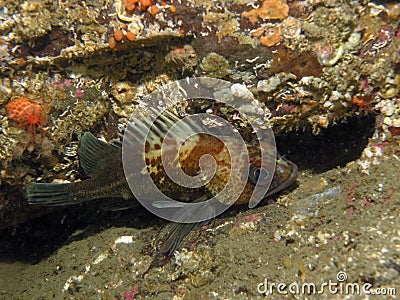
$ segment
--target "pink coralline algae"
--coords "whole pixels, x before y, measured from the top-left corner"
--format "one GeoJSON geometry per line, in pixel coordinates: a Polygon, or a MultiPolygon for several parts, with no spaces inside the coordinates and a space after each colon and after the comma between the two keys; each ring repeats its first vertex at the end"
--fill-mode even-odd
{"type": "Polygon", "coordinates": [[[138,291],[139,289],[138,284],[135,284],[132,289],[133,290],[127,291],[129,292],[124,292],[124,300],[133,300],[135,295],[138,291]]]}

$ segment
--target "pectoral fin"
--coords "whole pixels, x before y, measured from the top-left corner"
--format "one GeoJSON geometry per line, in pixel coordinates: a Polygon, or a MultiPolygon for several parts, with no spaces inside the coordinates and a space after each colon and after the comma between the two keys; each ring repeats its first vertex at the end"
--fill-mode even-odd
{"type": "Polygon", "coordinates": [[[207,204],[200,207],[187,207],[179,209],[173,218],[178,222],[174,222],[169,224],[168,233],[164,241],[164,243],[161,249],[161,253],[165,253],[168,255],[172,255],[174,251],[178,248],[184,238],[194,229],[199,228],[203,225],[207,224],[214,218],[215,214],[215,207],[207,204]],[[193,222],[194,219],[205,220],[198,222],[193,222]]]}

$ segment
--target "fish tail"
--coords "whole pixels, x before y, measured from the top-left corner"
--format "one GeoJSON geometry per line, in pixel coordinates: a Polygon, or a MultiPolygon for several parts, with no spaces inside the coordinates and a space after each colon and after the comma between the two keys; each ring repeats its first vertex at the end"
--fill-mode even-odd
{"type": "Polygon", "coordinates": [[[41,183],[31,184],[26,187],[26,193],[28,200],[28,204],[38,205],[57,206],[64,205],[75,204],[79,202],[74,195],[71,190],[71,185],[68,183],[63,184],[41,183]]]}

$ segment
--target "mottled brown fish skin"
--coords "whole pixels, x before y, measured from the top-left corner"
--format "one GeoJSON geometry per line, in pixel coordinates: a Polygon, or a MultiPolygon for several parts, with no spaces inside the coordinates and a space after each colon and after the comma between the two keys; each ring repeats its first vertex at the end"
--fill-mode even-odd
{"type": "MultiPolygon", "coordinates": [[[[212,180],[204,187],[196,189],[190,189],[182,187],[170,180],[162,165],[161,156],[161,147],[148,148],[145,156],[149,173],[157,186],[164,194],[178,200],[189,202],[205,193],[216,195],[223,189],[231,175],[231,158],[226,147],[219,139],[207,135],[199,134],[183,144],[179,152],[179,157],[175,162],[176,166],[180,165],[183,170],[189,175],[198,175],[200,171],[198,162],[200,157],[205,154],[212,155],[217,163],[217,170],[212,180]]],[[[88,179],[82,181],[64,184],[35,184],[27,186],[27,193],[29,204],[56,205],[72,204],[106,198],[120,198],[131,201],[134,197],[129,187],[124,173],[122,161],[122,149],[116,147],[114,153],[98,162],[96,172],[92,173],[88,179]]],[[[276,162],[275,174],[266,196],[278,192],[292,184],[297,179],[297,165],[279,156],[276,162]]],[[[271,157],[267,157],[267,161],[261,161],[259,148],[248,145],[250,167],[271,165],[271,157]]],[[[224,203],[238,205],[248,203],[255,185],[248,180],[245,187],[236,202],[231,203],[229,198],[224,203]]],[[[237,157],[240,163],[241,154],[233,152],[237,157]]],[[[136,201],[126,207],[136,206],[136,201]]],[[[267,148],[273,146],[263,145],[267,148]]],[[[239,178],[232,178],[238,181],[239,178]]],[[[174,151],[171,155],[176,155],[174,151]]],[[[164,154],[169,155],[168,151],[164,154]]]]}
{"type": "MultiPolygon", "coordinates": [[[[258,184],[262,171],[266,174],[274,170],[273,178],[270,187],[266,186],[266,197],[278,192],[292,184],[297,179],[297,165],[281,157],[275,158],[275,147],[265,142],[258,145],[247,145],[247,154],[241,147],[235,148],[235,140],[230,153],[226,145],[216,138],[208,135],[197,134],[188,139],[179,147],[173,140],[168,143],[164,154],[170,159],[166,160],[175,168],[181,167],[186,174],[194,176],[200,174],[199,159],[206,154],[211,155],[216,163],[216,171],[212,179],[201,188],[193,189],[183,187],[173,182],[167,175],[162,164],[161,155],[161,146],[162,138],[158,139],[153,136],[153,144],[146,143],[144,159],[146,163],[148,172],[161,192],[174,199],[188,202],[195,201],[203,196],[211,197],[219,194],[229,180],[233,180],[233,186],[226,195],[226,199],[218,199],[225,204],[247,204],[250,200],[256,183],[258,184]],[[232,170],[231,159],[240,166],[250,165],[250,173],[241,170],[232,170]],[[246,185],[242,191],[239,183],[246,179],[246,185]],[[260,147],[267,153],[266,157],[261,157],[260,147]],[[238,199],[232,199],[232,195],[239,195],[238,199]]],[[[73,204],[99,199],[115,198],[110,201],[104,202],[102,208],[113,210],[124,209],[138,205],[128,185],[123,168],[121,147],[115,147],[99,140],[89,133],[84,133],[78,151],[82,167],[89,178],[79,182],[60,184],[49,184],[43,183],[27,185],[26,191],[29,204],[49,205],[51,206],[73,204]]],[[[182,216],[182,223],[172,223],[170,231],[160,251],[170,256],[180,244],[183,238],[194,228],[204,223],[190,223],[184,222],[187,214],[182,216]]],[[[205,210],[207,215],[212,215],[212,208],[205,210]]],[[[139,186],[136,188],[147,188],[139,186]]]]}
{"type": "MultiPolygon", "coordinates": [[[[214,196],[218,195],[225,187],[229,180],[233,180],[238,190],[233,190],[231,194],[239,193],[240,195],[236,201],[230,197],[226,199],[219,199],[224,203],[238,205],[249,203],[255,186],[247,177],[244,167],[248,162],[250,169],[254,167],[259,167],[269,171],[274,170],[274,175],[270,186],[266,195],[271,195],[278,192],[291,185],[296,180],[298,173],[297,165],[282,157],[275,158],[276,152],[274,146],[266,142],[255,142],[255,145],[247,145],[247,153],[241,153],[234,140],[231,140],[230,149],[218,138],[205,134],[198,134],[192,136],[183,143],[180,148],[178,144],[170,143],[163,153],[161,153],[161,146],[157,144],[147,147],[145,155],[149,173],[157,186],[162,192],[175,199],[179,199],[184,200],[185,194],[192,193],[193,197],[186,198],[193,201],[196,189],[191,189],[183,188],[172,181],[166,173],[162,165],[161,154],[165,155],[167,161],[175,168],[181,167],[186,174],[193,176],[200,174],[201,170],[199,165],[199,161],[202,156],[207,154],[213,157],[217,166],[216,172],[213,177],[203,188],[203,193],[208,192],[214,196]],[[230,172],[232,168],[231,163],[232,159],[236,161],[243,169],[235,173],[230,172]],[[247,181],[243,191],[240,191],[243,180],[247,181]],[[263,158],[261,155],[260,147],[262,147],[265,155],[263,158]],[[176,157],[176,149],[179,147],[179,157],[176,157]],[[234,153],[233,157],[229,154],[234,153]]],[[[211,166],[204,165],[206,168],[211,166]]]]}
{"type": "MultiPolygon", "coordinates": [[[[80,182],[71,183],[71,191],[74,197],[77,202],[83,202],[97,199],[110,198],[115,198],[132,199],[133,195],[126,180],[125,176],[121,165],[111,174],[107,172],[80,182]]],[[[113,168],[112,164],[110,164],[109,169],[107,168],[105,171],[113,168]]]]}

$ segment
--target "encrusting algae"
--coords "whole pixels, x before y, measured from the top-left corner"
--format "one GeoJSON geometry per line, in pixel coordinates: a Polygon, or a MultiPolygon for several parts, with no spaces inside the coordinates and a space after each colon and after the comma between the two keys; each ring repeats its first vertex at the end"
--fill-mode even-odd
{"type": "Polygon", "coordinates": [[[255,23],[257,22],[259,18],[264,21],[267,20],[280,20],[288,17],[289,7],[287,4],[279,0],[264,0],[260,7],[247,12],[242,12],[242,16],[249,19],[250,22],[255,23]]]}

